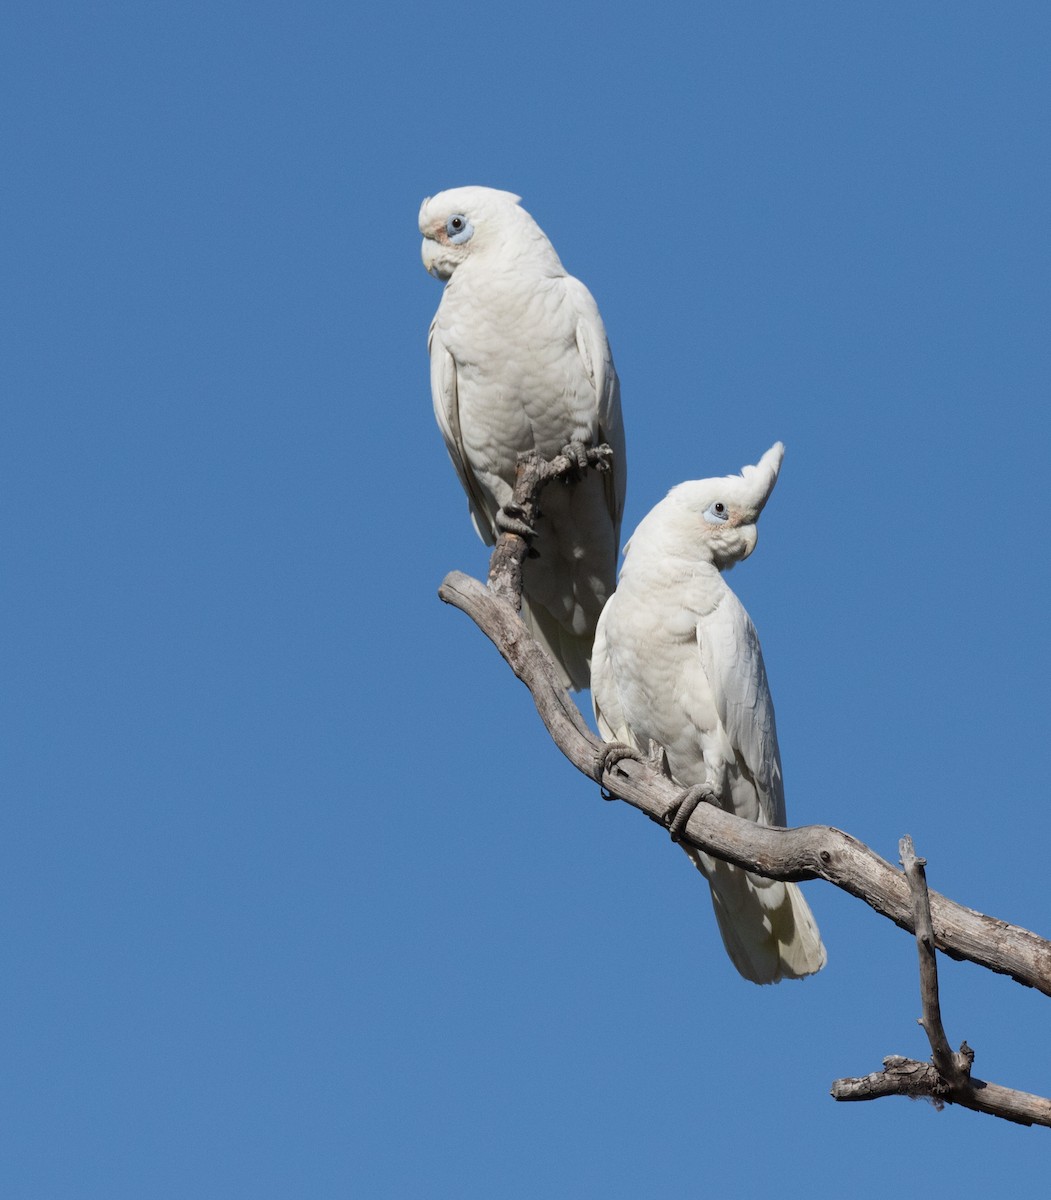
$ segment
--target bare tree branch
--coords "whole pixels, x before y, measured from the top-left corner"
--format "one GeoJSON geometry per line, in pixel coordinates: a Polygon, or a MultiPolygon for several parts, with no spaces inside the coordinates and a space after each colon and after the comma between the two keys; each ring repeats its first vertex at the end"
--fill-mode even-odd
{"type": "Polygon", "coordinates": [[[898,1056],[888,1056],[884,1060],[884,1070],[860,1078],[840,1079],[832,1084],[831,1094],[837,1101],[864,1101],[889,1096],[930,1099],[939,1106],[946,1101],[1022,1125],[1051,1126],[1051,1100],[970,1077],[970,1093],[966,1096],[947,1096],[944,1090],[944,1082],[934,1065],[898,1056]]]}
{"type": "Polygon", "coordinates": [[[911,837],[906,835],[899,842],[900,859],[913,896],[915,934],[917,943],[923,1015],[919,1020],[927,1035],[932,1051],[932,1063],[950,1091],[967,1087],[974,1052],[967,1056],[965,1042],[958,1058],[951,1050],[941,1018],[936,952],[925,872],[926,860],[917,857],[911,837]]]}
{"type": "MultiPolygon", "coordinates": [[[[1051,943],[1026,929],[983,914],[928,890],[922,868],[910,845],[902,844],[904,874],[849,834],[833,827],[816,825],[789,829],[763,827],[706,803],[695,810],[680,837],[683,842],[760,875],[787,882],[821,878],[861,900],[900,927],[917,935],[921,964],[924,1021],[937,1065],[894,1056],[884,1059],[884,1071],[858,1079],[838,1079],[831,1090],[837,1100],[862,1100],[887,1095],[925,1096],[939,1102],[950,1102],[1024,1124],[1051,1125],[1051,1100],[984,1082],[970,1075],[973,1053],[966,1044],[954,1055],[941,1027],[934,948],[958,960],[967,960],[1051,996],[1051,943]]],[[[662,824],[682,792],[651,763],[624,758],[598,776],[604,743],[591,732],[552,664],[519,617],[522,563],[528,552],[527,538],[504,532],[493,553],[489,588],[459,571],[449,573],[439,589],[439,598],[466,613],[494,644],[529,690],[550,736],[569,761],[615,796],[662,824]]],[[[528,455],[521,461],[513,505],[533,519],[537,494],[548,480],[574,466],[565,455],[537,471],[528,455]]]]}
{"type": "Polygon", "coordinates": [[[952,1052],[942,1023],[934,938],[924,860],[916,856],[911,837],[907,835],[899,842],[901,861],[912,892],[923,1012],[919,1022],[927,1034],[932,1050],[932,1062],[925,1063],[899,1056],[885,1057],[883,1071],[860,1078],[836,1080],[830,1092],[836,1100],[859,1101],[894,1095],[929,1098],[939,1109],[946,1103],[955,1104],[1021,1124],[1051,1126],[1051,1100],[982,1081],[970,1075],[975,1054],[965,1041],[958,1052],[952,1052]]]}

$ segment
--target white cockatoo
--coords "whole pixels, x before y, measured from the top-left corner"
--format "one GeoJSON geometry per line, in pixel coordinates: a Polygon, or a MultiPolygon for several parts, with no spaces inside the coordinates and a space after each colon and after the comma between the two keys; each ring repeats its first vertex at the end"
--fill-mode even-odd
{"type": "MultiPolygon", "coordinates": [[[[660,761],[672,780],[697,796],[703,791],[724,809],[764,825],[785,826],[786,814],[773,707],[758,637],[749,616],[720,573],[751,554],[757,542],[756,522],[777,480],[784,447],[778,442],[741,475],[687,482],[675,487],[643,520],[628,542],[618,585],[600,617],[594,649],[591,686],[595,713],[602,736],[660,761]]],[[[814,918],[797,885],[767,880],[684,845],[688,855],[709,881],[723,943],[741,975],[759,984],[809,975],[824,966],[826,956],[814,918]]]]}
{"type": "Polygon", "coordinates": [[[572,484],[551,483],[543,494],[532,547],[536,554],[524,563],[522,616],[562,670],[565,683],[578,689],[588,687],[590,658],[598,615],[614,587],[626,477],[625,451],[618,382],[599,309],[586,287],[566,272],[549,240],[512,193],[474,186],[447,190],[425,200],[419,213],[423,261],[430,274],[447,282],[428,339],[434,409],[449,455],[467,495],[475,529],[491,545],[502,528],[523,530],[514,513],[508,513],[519,453],[536,449],[547,460],[566,450],[580,462],[584,447],[608,443],[613,453],[610,471],[587,471],[572,484]]]}

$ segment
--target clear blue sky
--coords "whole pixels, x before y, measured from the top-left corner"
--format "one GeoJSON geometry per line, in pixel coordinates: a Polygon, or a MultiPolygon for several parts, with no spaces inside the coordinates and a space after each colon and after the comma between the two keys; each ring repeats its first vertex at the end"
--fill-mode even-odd
{"type": "MultiPolygon", "coordinates": [[[[1045,3],[476,4],[7,3],[0,21],[2,109],[2,828],[0,832],[0,1190],[6,1199],[748,1197],[1016,1194],[1046,1188],[1049,1134],[902,1100],[838,1106],[827,1095],[834,1077],[874,1070],[889,1052],[925,1056],[911,939],[824,883],[807,887],[831,957],[818,979],[761,990],[738,979],[719,945],[706,888],[657,829],[574,772],[545,738],[525,692],[470,623],[435,597],[446,570],[486,568],[431,414],[424,336],[441,290],[421,269],[416,214],[423,195],[469,182],[514,189],[600,303],[622,381],[630,454],[627,530],[677,481],[736,470],[781,438],[788,454],[753,557],[730,577],[760,629],[777,708],[791,820],[837,824],[892,859],[901,833],[913,834],[934,887],[973,907],[1051,934],[1048,525],[1051,13],[1045,3]]],[[[943,965],[947,1031],[975,1047],[982,1077],[1048,1095],[1050,1000],[964,964],[943,965]]]]}

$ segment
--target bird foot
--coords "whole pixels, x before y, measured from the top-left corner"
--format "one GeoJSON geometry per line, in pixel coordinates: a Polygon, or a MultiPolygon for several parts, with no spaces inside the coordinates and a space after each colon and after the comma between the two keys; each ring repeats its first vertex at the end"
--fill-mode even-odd
{"type": "Polygon", "coordinates": [[[618,798],[602,786],[602,781],[606,773],[611,771],[622,760],[628,758],[641,762],[645,761],[645,756],[637,750],[623,742],[615,742],[606,743],[596,755],[595,777],[600,784],[600,794],[604,800],[613,800],[618,798]]]}
{"type": "Polygon", "coordinates": [[[589,464],[588,446],[580,441],[571,441],[562,447],[560,453],[571,461],[581,473],[585,471],[589,464]]]}
{"type": "Polygon", "coordinates": [[[612,469],[614,454],[612,447],[605,443],[600,444],[589,448],[587,453],[590,466],[602,473],[612,469]]]}
{"type": "Polygon", "coordinates": [[[498,530],[502,533],[506,532],[515,534],[527,540],[533,539],[536,535],[536,530],[524,520],[524,511],[517,505],[509,502],[497,511],[495,521],[498,530]]]}
{"type": "Polygon", "coordinates": [[[683,791],[668,807],[663,814],[663,821],[668,827],[672,842],[679,842],[694,812],[701,803],[717,804],[716,798],[707,785],[697,785],[683,791]]]}

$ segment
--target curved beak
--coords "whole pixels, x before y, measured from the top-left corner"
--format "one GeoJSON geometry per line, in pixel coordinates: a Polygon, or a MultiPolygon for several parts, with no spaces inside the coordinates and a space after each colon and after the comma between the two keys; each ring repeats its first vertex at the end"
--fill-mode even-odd
{"type": "Polygon", "coordinates": [[[428,273],[438,279],[443,280],[448,278],[449,272],[443,269],[439,259],[440,244],[432,238],[425,236],[422,242],[421,251],[421,258],[428,273]]]}

